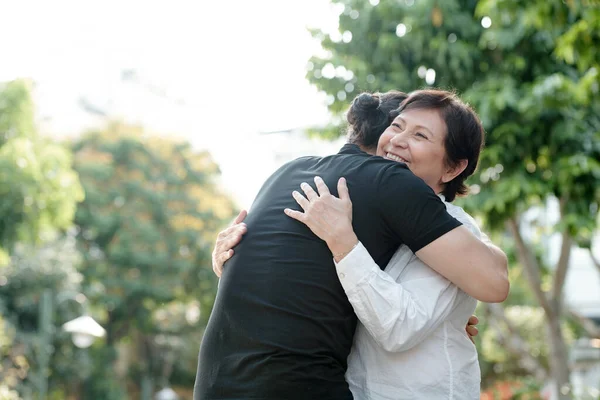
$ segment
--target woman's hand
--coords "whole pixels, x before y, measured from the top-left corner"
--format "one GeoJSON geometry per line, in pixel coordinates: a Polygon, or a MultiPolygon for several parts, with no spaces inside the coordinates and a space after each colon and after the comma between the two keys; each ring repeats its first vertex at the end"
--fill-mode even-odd
{"type": "Polygon", "coordinates": [[[214,273],[219,277],[221,277],[224,263],[232,257],[234,253],[233,247],[240,243],[242,236],[246,233],[247,229],[246,225],[243,222],[247,215],[247,210],[242,210],[229,227],[219,233],[217,239],[215,247],[212,254],[212,264],[214,273]]]}
{"type": "Polygon", "coordinates": [[[293,197],[302,208],[305,213],[286,208],[284,212],[289,216],[307,225],[313,233],[326,242],[334,257],[338,262],[356,246],[358,239],[352,228],[352,205],[345,179],[341,177],[338,182],[338,189],[339,199],[331,194],[327,186],[319,176],[314,178],[318,193],[313,190],[311,186],[302,182],[301,187],[307,197],[296,191],[292,192],[293,197]]]}

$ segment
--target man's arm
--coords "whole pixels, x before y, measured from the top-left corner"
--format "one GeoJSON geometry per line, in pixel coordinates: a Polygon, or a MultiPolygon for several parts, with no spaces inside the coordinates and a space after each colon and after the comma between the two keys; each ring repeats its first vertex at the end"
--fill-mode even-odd
{"type": "Polygon", "coordinates": [[[454,283],[465,292],[479,301],[488,302],[500,302],[505,300],[509,291],[507,257],[498,247],[481,242],[468,228],[462,226],[447,210],[443,202],[422,180],[411,174],[402,174],[403,170],[399,169],[382,177],[378,185],[377,199],[380,205],[382,214],[391,230],[397,234],[401,242],[406,244],[418,257],[433,269],[454,283]]]}
{"type": "Polygon", "coordinates": [[[493,303],[504,301],[509,294],[508,263],[506,255],[497,247],[490,243],[485,243],[479,240],[464,226],[459,226],[423,247],[415,253],[419,258],[433,269],[451,281],[468,294],[481,301],[493,303]]]}

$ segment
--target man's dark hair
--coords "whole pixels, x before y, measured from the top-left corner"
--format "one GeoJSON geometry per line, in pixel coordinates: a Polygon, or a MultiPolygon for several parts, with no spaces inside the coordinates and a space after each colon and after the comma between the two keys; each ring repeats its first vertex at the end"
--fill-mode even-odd
{"type": "Polygon", "coordinates": [[[356,144],[366,149],[375,149],[379,139],[382,134],[390,125],[394,118],[392,114],[408,96],[407,94],[399,91],[390,91],[385,93],[363,93],[357,96],[353,101],[347,114],[348,128],[348,142],[356,144]]]}

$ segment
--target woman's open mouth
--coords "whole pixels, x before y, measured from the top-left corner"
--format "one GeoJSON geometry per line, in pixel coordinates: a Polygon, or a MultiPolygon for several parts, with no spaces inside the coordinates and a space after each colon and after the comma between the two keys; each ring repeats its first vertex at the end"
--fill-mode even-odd
{"type": "Polygon", "coordinates": [[[386,154],[385,158],[398,162],[408,163],[408,161],[401,157],[391,153],[386,153],[386,154]]]}

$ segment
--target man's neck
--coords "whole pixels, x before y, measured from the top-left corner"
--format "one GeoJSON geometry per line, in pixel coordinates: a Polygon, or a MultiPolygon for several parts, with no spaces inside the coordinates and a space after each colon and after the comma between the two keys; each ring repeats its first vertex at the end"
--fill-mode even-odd
{"type": "Polygon", "coordinates": [[[374,147],[366,147],[360,144],[361,143],[346,142],[349,144],[353,144],[358,146],[360,150],[366,153],[371,155],[375,155],[377,150],[376,146],[374,147]]]}

